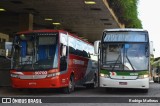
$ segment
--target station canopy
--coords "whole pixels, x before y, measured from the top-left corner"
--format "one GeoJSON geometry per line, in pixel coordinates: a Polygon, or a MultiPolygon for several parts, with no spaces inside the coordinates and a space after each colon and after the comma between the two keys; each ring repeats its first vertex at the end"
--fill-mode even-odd
{"type": "Polygon", "coordinates": [[[0,8],[6,9],[4,11],[0,11],[0,32],[5,33],[11,35],[16,32],[20,31],[19,29],[19,25],[22,24],[26,24],[24,23],[19,21],[19,19],[20,15],[27,14],[32,14],[33,16],[33,29],[63,29],[72,33],[76,34],[84,39],[85,39],[91,42],[101,39],[102,33],[103,30],[107,28],[118,28],[120,27],[119,23],[115,18],[109,7],[108,8],[107,0],[1,0],[0,3],[0,8]],[[91,5],[89,2],[92,1],[91,5]]]}

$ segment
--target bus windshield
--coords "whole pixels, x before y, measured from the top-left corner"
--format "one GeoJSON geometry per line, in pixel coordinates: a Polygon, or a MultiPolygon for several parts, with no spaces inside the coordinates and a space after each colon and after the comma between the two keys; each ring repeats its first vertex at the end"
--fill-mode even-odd
{"type": "Polygon", "coordinates": [[[13,62],[12,67],[14,69],[22,71],[41,70],[45,70],[55,68],[59,67],[58,66],[58,38],[57,34],[52,33],[48,34],[43,33],[41,34],[30,34],[24,35],[26,34],[17,35],[15,38],[14,45],[13,43],[12,58],[13,62]]]}
{"type": "Polygon", "coordinates": [[[149,56],[148,55],[148,47],[147,43],[113,43],[108,43],[110,44],[105,43],[104,45],[103,43],[102,54],[102,67],[112,71],[119,70],[134,71],[143,70],[147,70],[148,68],[149,56]]]}

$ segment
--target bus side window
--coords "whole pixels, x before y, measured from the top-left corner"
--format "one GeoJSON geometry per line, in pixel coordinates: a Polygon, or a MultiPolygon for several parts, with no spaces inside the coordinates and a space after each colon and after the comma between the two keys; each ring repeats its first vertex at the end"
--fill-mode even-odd
{"type": "Polygon", "coordinates": [[[71,54],[75,54],[75,49],[73,47],[69,47],[69,53],[71,54]]]}
{"type": "Polygon", "coordinates": [[[84,57],[88,58],[89,57],[86,51],[83,50],[82,52],[83,56],[84,57]]]}

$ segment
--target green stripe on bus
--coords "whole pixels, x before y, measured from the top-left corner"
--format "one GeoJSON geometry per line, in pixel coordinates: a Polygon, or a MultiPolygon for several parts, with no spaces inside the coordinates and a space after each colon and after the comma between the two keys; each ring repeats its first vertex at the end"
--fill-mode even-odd
{"type": "MultiPolygon", "coordinates": [[[[135,71],[137,72],[132,71],[130,72],[126,71],[128,72],[122,71],[124,72],[113,71],[111,72],[115,72],[117,76],[118,75],[128,76],[132,75],[133,77],[134,73],[136,76],[135,72],[136,73],[139,75],[149,74],[149,71],[147,70],[143,70],[145,71],[139,71],[141,72],[135,71]]],[[[110,74],[111,71],[105,70],[100,70],[100,73],[105,74],[111,75],[110,74]]]]}

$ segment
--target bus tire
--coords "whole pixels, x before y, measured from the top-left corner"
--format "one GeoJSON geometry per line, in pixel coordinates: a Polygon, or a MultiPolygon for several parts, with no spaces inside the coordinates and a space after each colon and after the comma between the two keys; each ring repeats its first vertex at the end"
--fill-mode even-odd
{"type": "Polygon", "coordinates": [[[157,81],[155,77],[153,77],[153,81],[154,83],[158,83],[158,79],[157,81]]]}
{"type": "Polygon", "coordinates": [[[69,94],[74,91],[75,86],[74,81],[74,76],[73,75],[70,77],[69,84],[67,87],[63,88],[63,92],[66,94],[69,94]]]}
{"type": "Polygon", "coordinates": [[[154,83],[158,83],[159,82],[154,80],[154,83]]]}

